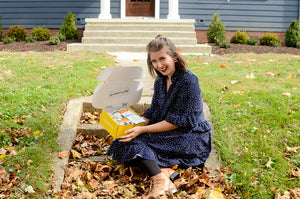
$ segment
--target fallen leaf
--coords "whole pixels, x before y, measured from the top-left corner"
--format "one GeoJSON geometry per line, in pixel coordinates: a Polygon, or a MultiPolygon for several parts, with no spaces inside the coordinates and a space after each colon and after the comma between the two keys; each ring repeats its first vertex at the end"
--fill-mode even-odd
{"type": "Polygon", "coordinates": [[[283,96],[290,97],[291,95],[291,93],[282,93],[283,96]]]}
{"type": "Polygon", "coordinates": [[[250,76],[248,73],[245,77],[249,79],[254,79],[255,77],[253,73],[250,73],[250,76]]]}
{"type": "Polygon", "coordinates": [[[224,197],[222,193],[218,191],[214,190],[208,190],[205,194],[205,196],[204,194],[205,199],[224,199],[224,197]]]}
{"type": "Polygon", "coordinates": [[[24,191],[27,193],[35,193],[35,192],[32,186],[30,185],[31,186],[27,186],[24,191]]]}
{"type": "Polygon", "coordinates": [[[228,67],[224,64],[221,64],[220,67],[222,68],[226,68],[228,67]]]}
{"type": "Polygon", "coordinates": [[[0,179],[6,177],[7,174],[4,168],[5,167],[0,166],[0,179]]]}
{"type": "Polygon", "coordinates": [[[34,132],[33,135],[38,136],[40,136],[40,131],[38,130],[34,132]]]}
{"type": "Polygon", "coordinates": [[[234,80],[230,82],[232,85],[237,84],[242,82],[238,80],[234,80]]]}
{"type": "Polygon", "coordinates": [[[42,105],[41,108],[43,112],[47,112],[47,108],[46,110],[45,106],[42,105]]]}
{"type": "Polygon", "coordinates": [[[271,168],[271,164],[275,163],[273,162],[272,162],[270,157],[269,156],[269,161],[267,162],[265,166],[268,168],[271,168]]]}
{"type": "Polygon", "coordinates": [[[296,75],[291,75],[286,78],[288,79],[292,79],[296,78],[296,75]]]}
{"type": "Polygon", "coordinates": [[[0,155],[5,155],[7,151],[3,148],[1,148],[0,151],[0,155]]]}
{"type": "Polygon", "coordinates": [[[297,153],[297,151],[300,147],[287,147],[286,150],[287,148],[287,152],[297,153]]]}
{"type": "Polygon", "coordinates": [[[72,149],[71,150],[72,156],[74,159],[79,158],[77,159],[81,158],[81,154],[76,151],[72,149]]]}
{"type": "Polygon", "coordinates": [[[296,168],[293,168],[292,171],[293,176],[298,177],[296,176],[300,176],[300,170],[297,166],[296,168]]]}
{"type": "Polygon", "coordinates": [[[6,70],[5,69],[4,74],[9,75],[11,74],[11,70],[6,70]]]}
{"type": "Polygon", "coordinates": [[[273,76],[277,76],[277,74],[273,72],[268,72],[266,73],[265,74],[265,75],[269,75],[275,77],[273,76]]]}
{"type": "Polygon", "coordinates": [[[68,157],[70,153],[68,152],[70,151],[61,151],[63,152],[59,152],[58,156],[62,159],[68,157]]]}
{"type": "Polygon", "coordinates": [[[88,182],[88,183],[91,187],[93,189],[97,188],[99,184],[97,180],[93,179],[88,182]]]}
{"type": "Polygon", "coordinates": [[[34,162],[32,160],[28,160],[26,164],[29,166],[34,162]]]}

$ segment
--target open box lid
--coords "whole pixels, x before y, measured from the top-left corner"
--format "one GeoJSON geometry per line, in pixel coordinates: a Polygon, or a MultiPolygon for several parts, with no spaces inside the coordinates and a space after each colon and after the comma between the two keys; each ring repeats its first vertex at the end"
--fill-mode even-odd
{"type": "Polygon", "coordinates": [[[94,91],[94,97],[93,95],[92,105],[96,108],[104,109],[109,110],[117,109],[123,107],[127,107],[136,104],[140,100],[142,93],[143,88],[143,84],[135,79],[140,79],[145,77],[145,74],[142,68],[137,66],[130,67],[115,67],[107,68],[99,73],[97,80],[104,82],[96,87],[94,91]]]}

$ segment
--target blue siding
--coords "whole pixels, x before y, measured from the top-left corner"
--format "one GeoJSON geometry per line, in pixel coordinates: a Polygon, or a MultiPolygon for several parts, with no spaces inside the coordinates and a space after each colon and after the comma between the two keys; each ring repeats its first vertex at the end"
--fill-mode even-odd
{"type": "Polygon", "coordinates": [[[299,16],[299,0],[230,0],[228,3],[227,0],[187,0],[180,0],[179,9],[179,13],[182,19],[196,19],[195,26],[196,30],[207,30],[215,13],[219,13],[221,19],[227,30],[263,31],[284,32],[289,27],[291,20],[297,20],[299,16]]]}
{"type": "MultiPolygon", "coordinates": [[[[39,26],[44,26],[48,28],[60,28],[68,11],[72,12],[74,14],[77,21],[77,28],[84,28],[84,18],[97,18],[99,14],[100,10],[100,0],[84,0],[86,1],[78,0],[32,0],[28,1],[16,0],[12,0],[6,1],[0,0],[0,14],[2,17],[2,28],[8,28],[14,25],[19,25],[25,28],[31,28],[39,26]]],[[[116,5],[112,2],[112,6],[116,5]]]]}
{"type": "MultiPolygon", "coordinates": [[[[196,30],[207,30],[214,14],[219,13],[222,21],[226,27],[226,30],[264,31],[282,32],[286,30],[292,20],[298,19],[299,15],[299,0],[230,0],[228,3],[227,0],[179,0],[179,14],[182,19],[195,19],[195,24],[196,30]]],[[[39,26],[44,26],[48,28],[60,28],[68,11],[71,11],[75,16],[78,28],[84,28],[84,18],[97,18],[100,11],[100,0],[31,0],[27,1],[23,0],[10,0],[8,1],[0,0],[0,14],[2,17],[2,28],[8,28],[13,25],[19,25],[26,28],[31,28],[39,26]]],[[[120,18],[120,4],[121,0],[111,0],[111,13],[113,18],[120,18]]],[[[160,0],[160,18],[167,19],[168,11],[168,0],[160,0]]]]}

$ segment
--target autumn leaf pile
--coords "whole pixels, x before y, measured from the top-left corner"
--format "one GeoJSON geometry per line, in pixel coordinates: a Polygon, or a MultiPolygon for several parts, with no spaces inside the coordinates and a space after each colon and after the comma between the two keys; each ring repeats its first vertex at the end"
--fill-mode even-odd
{"type": "MultiPolygon", "coordinates": [[[[60,192],[53,192],[53,196],[60,197],[71,198],[136,198],[141,197],[149,192],[151,184],[149,176],[145,173],[140,168],[133,165],[124,165],[111,160],[98,162],[92,161],[89,157],[105,155],[109,146],[114,139],[110,136],[103,138],[98,138],[94,136],[79,134],[76,139],[70,154],[69,161],[65,174],[65,178],[60,192]]],[[[180,173],[180,177],[174,182],[179,191],[173,195],[165,195],[160,198],[213,198],[217,199],[222,198],[240,198],[235,193],[235,188],[225,179],[232,174],[228,168],[221,168],[215,176],[211,176],[211,170],[208,168],[196,168],[180,169],[175,165],[172,167],[180,173]]],[[[64,159],[64,153],[60,153],[60,157],[64,159]]]]}
{"type": "Polygon", "coordinates": [[[101,112],[95,111],[91,112],[84,112],[81,117],[80,122],[80,124],[96,124],[98,121],[99,123],[100,113],[101,112]]]}

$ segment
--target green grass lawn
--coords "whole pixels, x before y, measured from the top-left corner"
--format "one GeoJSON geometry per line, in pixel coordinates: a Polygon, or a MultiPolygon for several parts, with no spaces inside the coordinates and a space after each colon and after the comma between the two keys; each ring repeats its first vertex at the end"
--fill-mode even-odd
{"type": "MultiPolygon", "coordinates": [[[[276,190],[281,192],[300,187],[299,176],[295,176],[293,172],[296,168],[300,169],[300,147],[300,124],[300,56],[267,54],[263,55],[249,54],[238,54],[211,57],[205,56],[188,56],[189,69],[198,75],[204,99],[208,104],[211,112],[214,130],[214,140],[219,150],[223,165],[230,168],[233,174],[226,178],[235,187],[235,191],[245,198],[273,198],[276,190]]],[[[93,94],[93,90],[98,84],[96,77],[103,66],[114,66],[113,60],[105,54],[70,52],[56,51],[58,52],[0,52],[0,162],[7,172],[14,172],[18,176],[18,180],[23,187],[31,185],[36,190],[31,198],[40,198],[45,196],[51,182],[53,159],[60,150],[56,143],[63,112],[70,99],[93,94]]]]}
{"type": "Polygon", "coordinates": [[[188,57],[190,69],[199,77],[204,99],[208,104],[210,108],[214,130],[214,140],[219,150],[224,166],[229,167],[233,173],[228,179],[236,189],[237,193],[241,194],[244,198],[274,198],[274,191],[286,191],[300,186],[299,176],[293,175],[293,170],[300,168],[300,66],[300,56],[267,54],[262,55],[252,54],[237,54],[209,58],[205,57],[188,57]]]}
{"type": "Polygon", "coordinates": [[[0,148],[6,149],[6,153],[1,153],[0,160],[7,172],[12,172],[16,173],[23,187],[31,185],[35,190],[37,194],[32,194],[34,198],[45,193],[49,187],[52,170],[52,162],[53,158],[59,150],[56,140],[61,122],[63,112],[69,100],[73,98],[90,95],[98,84],[96,77],[103,66],[110,66],[114,65],[113,60],[108,56],[103,54],[89,53],[71,53],[58,51],[45,53],[33,52],[19,52],[15,53],[3,52],[0,53],[0,97],[1,101],[0,106],[0,148]]]}

